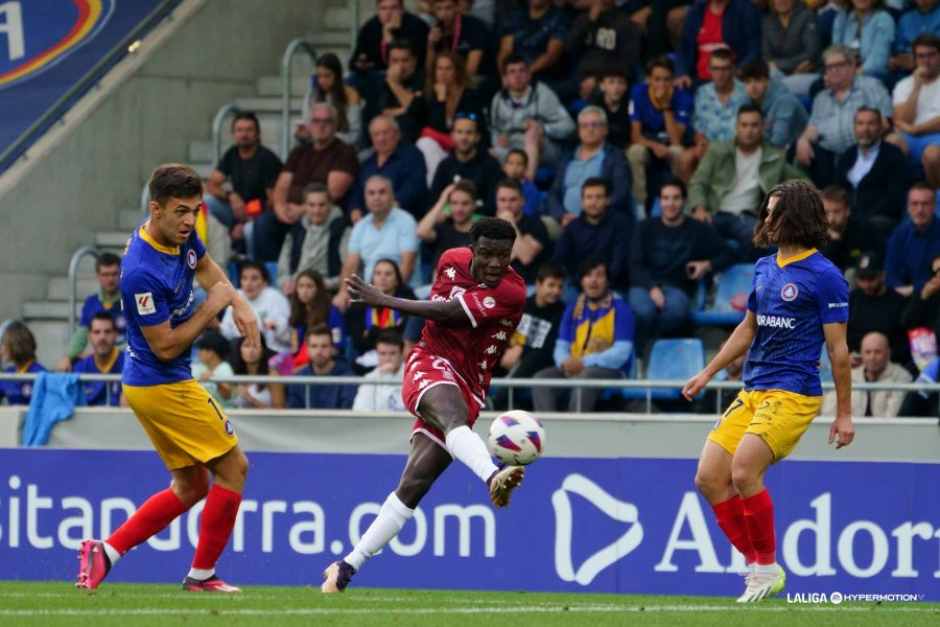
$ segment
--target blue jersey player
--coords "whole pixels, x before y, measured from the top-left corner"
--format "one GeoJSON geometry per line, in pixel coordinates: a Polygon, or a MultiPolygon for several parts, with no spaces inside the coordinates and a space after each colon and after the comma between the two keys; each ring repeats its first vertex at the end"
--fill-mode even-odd
{"type": "Polygon", "coordinates": [[[173,478],[169,488],[151,496],[133,515],[104,541],[86,540],[81,544],[78,588],[95,589],[119,559],[205,498],[194,561],[183,583],[184,590],[227,593],[240,591],[215,575],[215,565],[234,527],[248,466],[230,421],[201,385],[191,378],[190,357],[192,343],[221,311],[232,304],[235,321],[247,344],[260,345],[256,316],[207,253],[194,228],[202,200],[202,181],[193,169],[176,163],[158,167],[150,178],[150,219],[130,237],[122,265],[121,296],[127,323],[127,352],[122,377],[123,394],[173,478]],[[198,308],[194,306],[193,279],[207,290],[207,299],[198,308]]]}
{"type": "Polygon", "coordinates": [[[762,481],[768,467],[789,455],[823,405],[818,363],[823,343],[830,355],[837,397],[837,415],[830,429],[829,439],[838,449],[851,443],[854,436],[850,399],[850,366],[845,327],[848,319],[848,287],[839,270],[816,249],[826,243],[826,222],[820,195],[810,183],[792,180],[772,189],[762,207],[753,243],[759,247],[776,246],[778,253],[758,260],[746,316],[711,362],[684,386],[683,393],[689,400],[696,396],[714,375],[747,351],[742,389],[707,437],[695,479],[696,486],[713,507],[719,526],[749,563],[745,590],[737,602],[755,602],[783,591],[786,575],[777,562],[772,500],[762,481]]]}

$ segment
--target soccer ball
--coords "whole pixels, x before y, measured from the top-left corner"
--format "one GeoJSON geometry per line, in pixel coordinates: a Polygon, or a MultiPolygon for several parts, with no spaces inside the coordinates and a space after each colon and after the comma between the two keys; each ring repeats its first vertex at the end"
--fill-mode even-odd
{"type": "Polygon", "coordinates": [[[492,455],[508,465],[528,465],[537,459],[543,452],[545,443],[545,431],[538,419],[528,412],[520,410],[514,410],[503,413],[492,422],[489,433],[489,447],[492,455]]]}

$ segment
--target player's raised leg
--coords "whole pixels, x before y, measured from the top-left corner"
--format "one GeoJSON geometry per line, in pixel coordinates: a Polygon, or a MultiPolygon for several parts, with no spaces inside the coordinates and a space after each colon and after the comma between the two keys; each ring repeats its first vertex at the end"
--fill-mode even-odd
{"type": "Polygon", "coordinates": [[[227,584],[215,574],[215,566],[228,541],[235,523],[241,500],[248,469],[248,459],[237,445],[220,457],[207,463],[214,476],[212,487],[208,491],[205,505],[200,518],[200,532],[192,567],[183,582],[183,588],[188,591],[222,592],[227,593],[240,592],[239,588],[227,584]]]}
{"type": "Polygon", "coordinates": [[[332,563],[324,572],[324,581],[320,589],[326,593],[342,592],[348,585],[353,575],[361,569],[363,564],[387,545],[413,516],[414,510],[436,480],[452,462],[451,455],[424,433],[419,432],[414,434],[411,451],[397,488],[388,495],[378,514],[353,549],[343,560],[332,563]]]}
{"type": "Polygon", "coordinates": [[[130,550],[161,531],[180,515],[188,510],[206,495],[209,489],[208,472],[202,466],[190,466],[171,471],[172,481],[169,488],[153,495],[138,508],[131,517],[104,541],[92,540],[83,541],[79,552],[80,568],[76,586],[80,588],[96,589],[119,559],[130,550]]]}
{"type": "Polygon", "coordinates": [[[774,460],[774,453],[761,437],[752,433],[745,433],[732,460],[732,481],[740,497],[748,536],[753,547],[755,560],[754,585],[749,587],[750,594],[742,602],[755,602],[780,593],[785,585],[785,573],[776,560],[776,548],[773,504],[769,493],[763,482],[764,473],[774,460]]]}
{"type": "Polygon", "coordinates": [[[488,486],[492,503],[498,508],[508,505],[511,492],[521,484],[524,474],[524,468],[520,466],[510,466],[500,469],[495,465],[484,441],[469,427],[468,412],[466,402],[458,387],[453,385],[440,385],[428,390],[421,400],[419,410],[422,419],[445,434],[445,442],[448,452],[455,458],[462,462],[488,486]]]}
{"type": "Polygon", "coordinates": [[[694,484],[711,505],[719,526],[725,534],[731,544],[743,555],[748,566],[748,571],[745,577],[746,588],[739,600],[747,598],[753,583],[753,571],[756,558],[748,533],[742,502],[733,485],[732,478],[732,455],[716,442],[707,439],[700,457],[694,484]]]}

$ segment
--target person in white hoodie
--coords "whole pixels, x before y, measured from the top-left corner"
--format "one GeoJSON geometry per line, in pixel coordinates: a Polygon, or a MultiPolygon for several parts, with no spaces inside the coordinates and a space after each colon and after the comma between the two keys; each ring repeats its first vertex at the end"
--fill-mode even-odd
{"type": "Polygon", "coordinates": [[[351,409],[361,411],[405,411],[401,395],[404,366],[403,341],[399,331],[392,329],[386,329],[379,333],[376,343],[376,350],[378,358],[378,366],[364,376],[364,379],[377,382],[360,384],[351,409]]]}
{"type": "MultiPolygon", "coordinates": [[[[291,349],[291,328],[289,324],[290,308],[287,299],[276,289],[269,286],[270,279],[267,270],[263,264],[251,260],[242,262],[239,270],[240,282],[239,294],[244,297],[255,313],[267,346],[277,353],[289,353],[291,349]]],[[[220,328],[222,335],[230,340],[240,337],[233,318],[233,311],[230,306],[225,313],[220,328]]]]}

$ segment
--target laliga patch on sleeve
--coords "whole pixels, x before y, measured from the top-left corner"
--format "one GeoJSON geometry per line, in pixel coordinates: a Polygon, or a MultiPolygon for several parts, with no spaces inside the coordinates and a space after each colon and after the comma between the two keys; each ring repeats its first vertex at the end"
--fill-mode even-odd
{"type": "Polygon", "coordinates": [[[156,312],[153,296],[151,292],[147,292],[143,293],[135,293],[135,300],[138,312],[141,315],[145,315],[152,314],[156,312]]]}

